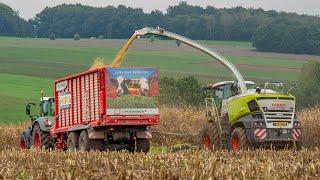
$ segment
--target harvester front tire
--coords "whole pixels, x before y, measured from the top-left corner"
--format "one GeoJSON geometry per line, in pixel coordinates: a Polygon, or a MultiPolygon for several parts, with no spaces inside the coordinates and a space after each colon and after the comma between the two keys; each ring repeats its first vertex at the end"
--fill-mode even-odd
{"type": "Polygon", "coordinates": [[[105,149],[104,141],[99,139],[89,139],[88,135],[86,130],[85,130],[81,132],[79,138],[79,151],[85,152],[86,151],[101,151],[105,149]]]}
{"type": "Polygon", "coordinates": [[[236,151],[243,150],[247,150],[250,146],[250,144],[246,134],[246,130],[244,128],[238,127],[234,129],[233,130],[230,137],[229,146],[230,150],[236,151]]]}
{"type": "Polygon", "coordinates": [[[199,144],[202,150],[203,149],[207,151],[210,151],[216,149],[220,149],[219,133],[218,128],[216,124],[212,122],[208,123],[206,123],[203,127],[199,134],[199,144]]]}
{"type": "Polygon", "coordinates": [[[150,140],[148,139],[136,139],[136,147],[135,152],[139,152],[148,153],[150,149],[150,140]]]}
{"type": "Polygon", "coordinates": [[[78,150],[79,144],[79,137],[78,133],[74,132],[70,132],[68,135],[67,143],[67,147],[68,151],[74,151],[78,150]]]}
{"type": "Polygon", "coordinates": [[[50,133],[42,131],[39,124],[35,124],[34,128],[33,126],[32,137],[32,147],[36,149],[37,150],[39,150],[43,148],[46,150],[49,150],[54,148],[54,141],[50,134],[50,133]]]}

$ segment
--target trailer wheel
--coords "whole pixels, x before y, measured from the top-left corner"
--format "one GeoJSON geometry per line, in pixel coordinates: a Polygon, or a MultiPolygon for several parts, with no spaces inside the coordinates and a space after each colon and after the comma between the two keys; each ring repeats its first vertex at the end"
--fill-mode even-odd
{"type": "Polygon", "coordinates": [[[206,123],[203,127],[199,134],[199,143],[200,147],[207,151],[211,151],[213,148],[218,149],[220,148],[219,135],[219,133],[217,127],[215,123],[206,123]]]}
{"type": "Polygon", "coordinates": [[[20,143],[20,149],[22,150],[26,150],[27,148],[27,140],[24,134],[25,133],[21,134],[20,143]]]}
{"type": "Polygon", "coordinates": [[[74,151],[78,150],[79,142],[79,137],[78,133],[74,132],[70,132],[68,135],[67,144],[67,149],[70,151],[74,151]]]}
{"type": "Polygon", "coordinates": [[[33,147],[37,150],[41,150],[39,149],[44,148],[46,150],[48,150],[53,149],[54,145],[54,141],[50,134],[50,133],[42,131],[40,128],[39,124],[35,124],[34,128],[33,126],[32,137],[32,147],[33,147]]]}
{"type": "Polygon", "coordinates": [[[81,152],[88,151],[101,151],[105,149],[105,145],[103,140],[97,139],[89,139],[88,135],[86,130],[85,130],[81,132],[79,138],[79,151],[83,151],[81,152]]]}
{"type": "Polygon", "coordinates": [[[150,148],[150,140],[148,139],[136,139],[136,147],[135,151],[137,152],[141,152],[145,153],[149,152],[150,148]]]}
{"type": "Polygon", "coordinates": [[[244,128],[238,127],[232,131],[230,138],[230,144],[229,146],[231,150],[236,151],[240,150],[244,150],[248,149],[250,145],[246,134],[246,130],[244,128]]]}

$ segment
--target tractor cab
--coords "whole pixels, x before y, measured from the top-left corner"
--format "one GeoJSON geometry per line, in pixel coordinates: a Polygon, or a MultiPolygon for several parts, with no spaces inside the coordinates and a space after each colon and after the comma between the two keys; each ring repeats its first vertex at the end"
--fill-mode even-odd
{"type": "MultiPolygon", "coordinates": [[[[219,82],[214,84],[210,84],[205,88],[206,92],[206,100],[205,98],[206,106],[206,115],[211,116],[213,115],[211,111],[215,111],[214,115],[217,116],[223,116],[227,113],[226,104],[227,106],[227,101],[230,97],[240,94],[239,89],[236,81],[222,81],[224,82],[219,82]]],[[[251,81],[245,81],[245,83],[248,89],[254,89],[255,87],[255,83],[251,81]]]]}
{"type": "Polygon", "coordinates": [[[45,117],[49,117],[54,116],[54,98],[52,97],[42,97],[40,98],[39,109],[39,114],[34,113],[36,112],[31,111],[38,106],[34,103],[28,103],[26,106],[26,115],[28,115],[31,119],[32,121],[38,119],[36,118],[45,117]]]}

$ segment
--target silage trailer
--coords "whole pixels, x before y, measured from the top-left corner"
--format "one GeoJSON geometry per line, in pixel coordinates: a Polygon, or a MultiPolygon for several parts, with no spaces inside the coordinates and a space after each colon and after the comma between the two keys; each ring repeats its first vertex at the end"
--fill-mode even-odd
{"type": "Polygon", "coordinates": [[[73,150],[87,151],[91,150],[122,149],[126,149],[130,151],[140,151],[145,152],[149,151],[152,134],[148,131],[148,127],[159,124],[159,111],[157,106],[158,84],[158,70],[155,68],[120,68],[104,67],[91,70],[78,74],[57,80],[54,82],[54,97],[41,97],[39,118],[32,114],[31,110],[35,103],[29,103],[26,107],[26,111],[33,121],[32,126],[25,131],[21,137],[21,148],[25,149],[33,147],[38,149],[42,148],[46,149],[73,150]]]}

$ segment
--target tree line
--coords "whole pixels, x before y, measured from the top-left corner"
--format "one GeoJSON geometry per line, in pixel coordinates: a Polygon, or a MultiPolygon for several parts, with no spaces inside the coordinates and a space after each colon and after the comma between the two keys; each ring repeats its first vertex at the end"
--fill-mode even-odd
{"type": "Polygon", "coordinates": [[[27,21],[19,17],[17,12],[4,4],[0,4],[0,35],[25,36],[47,38],[50,34],[54,33],[57,38],[71,38],[77,33],[82,37],[86,38],[102,36],[105,38],[127,38],[131,36],[133,31],[146,26],[153,27],[159,26],[163,28],[194,39],[211,40],[223,40],[252,41],[254,47],[261,51],[269,51],[295,53],[320,54],[320,18],[315,16],[301,15],[291,13],[277,12],[273,10],[267,11],[260,9],[244,8],[240,7],[232,8],[216,8],[212,6],[203,7],[190,5],[182,1],[179,5],[173,6],[169,6],[166,13],[156,10],[146,14],[141,8],[132,8],[121,5],[117,7],[112,6],[102,7],[92,7],[79,4],[69,5],[65,4],[53,7],[47,7],[33,18],[27,21]]]}

